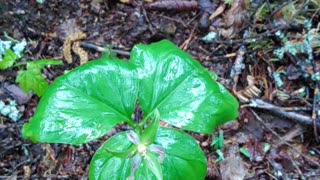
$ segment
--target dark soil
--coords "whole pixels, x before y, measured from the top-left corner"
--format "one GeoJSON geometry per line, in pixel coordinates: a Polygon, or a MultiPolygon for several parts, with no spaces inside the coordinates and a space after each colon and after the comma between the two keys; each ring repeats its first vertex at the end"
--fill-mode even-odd
{"type": "MultiPolygon", "coordinates": [[[[267,1],[278,6],[272,7],[274,16],[265,19],[258,23],[254,15],[255,11],[265,1],[254,1],[246,9],[245,5],[229,6],[216,18],[210,20],[209,16],[223,3],[218,0],[209,1],[199,0],[197,5],[181,5],[175,1],[160,4],[164,7],[152,6],[144,1],[134,0],[127,4],[114,0],[47,0],[41,5],[34,0],[22,1],[8,1],[0,0],[0,39],[4,37],[2,32],[6,32],[13,38],[19,40],[26,39],[28,43],[24,56],[18,62],[46,59],[63,60],[63,45],[67,32],[74,28],[88,35],[82,42],[82,47],[88,54],[89,60],[100,58],[101,52],[86,43],[101,47],[111,47],[118,57],[128,59],[128,54],[134,45],[140,43],[148,44],[164,39],[168,39],[191,55],[209,70],[217,73],[220,82],[235,94],[252,88],[246,80],[250,74],[256,81],[255,85],[262,93],[245,95],[249,100],[256,98],[275,105],[285,107],[305,107],[307,111],[291,110],[312,120],[312,110],[319,111],[319,102],[313,103],[319,82],[301,77],[298,62],[304,55],[294,57],[288,53],[283,61],[271,62],[274,49],[281,47],[281,41],[274,34],[278,28],[286,32],[303,33],[303,26],[299,24],[289,23],[284,26],[277,27],[271,23],[281,17],[277,14],[282,6],[286,5],[286,1],[276,3],[267,1]],[[244,69],[238,75],[231,77],[230,72],[237,59],[240,47],[246,47],[243,56],[244,69]],[[283,89],[278,89],[271,74],[281,68],[290,74],[283,78],[283,89]],[[229,33],[229,37],[223,36],[210,43],[206,43],[200,39],[212,31],[229,33]],[[247,29],[252,37],[257,37],[256,44],[246,43],[244,33],[247,29]],[[293,93],[302,87],[306,87],[309,95],[302,98],[293,93]],[[228,16],[244,18],[242,23],[228,20],[228,16]],[[281,98],[277,90],[283,90],[289,97],[281,98]],[[74,20],[75,24],[68,24],[69,20],[74,20]],[[267,40],[270,44],[262,44],[267,40]],[[259,46],[253,49],[253,45],[259,46]]],[[[271,108],[272,114],[265,108],[261,107],[257,109],[242,105],[239,111],[239,118],[217,129],[213,134],[217,135],[220,129],[224,131],[225,146],[222,150],[225,160],[220,162],[215,162],[218,158],[214,148],[210,146],[213,137],[206,135],[192,134],[198,141],[205,153],[208,161],[208,170],[207,179],[305,179],[320,179],[319,161],[320,157],[320,147],[316,127],[309,121],[302,123],[295,117],[287,119],[277,115],[277,109],[271,108]],[[250,158],[239,152],[240,147],[248,150],[250,158]],[[267,144],[271,145],[270,150],[263,152],[267,144]]],[[[20,121],[14,122],[6,117],[0,116],[0,179],[86,179],[91,158],[100,145],[109,137],[118,131],[122,131],[125,126],[118,126],[104,137],[85,145],[75,146],[56,144],[35,144],[21,138],[21,127],[33,115],[39,99],[36,95],[22,95],[16,90],[10,90],[10,85],[15,85],[18,67],[0,71],[0,100],[4,101],[8,98],[18,101],[22,98],[27,99],[18,105],[23,116],[20,121]]],[[[73,63],[64,62],[64,66],[47,67],[43,73],[49,83],[64,72],[80,65],[80,58],[73,54],[73,63]]],[[[310,19],[314,13],[312,27],[316,27],[319,22],[319,11],[311,10],[303,14],[306,19],[310,19]]],[[[312,73],[320,72],[319,54],[315,53],[312,73]]],[[[298,2],[301,6],[305,2],[298,2]]],[[[248,101],[241,104],[248,105],[248,101]]],[[[317,121],[317,114],[313,120],[317,121]]]]}

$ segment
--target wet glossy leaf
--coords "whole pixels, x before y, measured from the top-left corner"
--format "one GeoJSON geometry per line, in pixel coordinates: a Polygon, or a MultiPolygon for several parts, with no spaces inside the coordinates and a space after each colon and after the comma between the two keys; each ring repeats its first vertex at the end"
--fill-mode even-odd
{"type": "MultiPolygon", "coordinates": [[[[206,160],[204,155],[197,143],[191,136],[177,130],[165,128],[160,128],[155,139],[155,144],[163,147],[165,151],[164,161],[160,164],[163,178],[169,180],[184,179],[187,177],[191,180],[203,180],[206,174],[206,160]]],[[[117,179],[124,180],[130,176],[131,168],[135,156],[128,158],[120,158],[114,157],[104,149],[109,149],[113,151],[125,151],[133,144],[128,140],[126,138],[126,132],[122,132],[106,141],[98,150],[92,159],[90,164],[89,177],[91,179],[95,179],[99,180],[110,179],[110,180],[117,179]]],[[[136,169],[134,175],[135,179],[156,179],[156,177],[150,169],[144,163],[140,163],[136,169]]],[[[158,155],[153,153],[152,154],[153,163],[158,155]]],[[[146,153],[150,154],[151,152],[146,153]]]]}
{"type": "Polygon", "coordinates": [[[211,74],[197,62],[170,42],[165,40],[151,45],[138,45],[133,49],[130,62],[125,62],[115,59],[104,59],[95,61],[80,67],[58,78],[48,89],[42,98],[35,114],[29,123],[25,124],[22,132],[24,137],[36,142],[82,144],[102,136],[119,122],[126,122],[133,126],[131,118],[137,98],[146,117],[152,117],[155,110],[159,111],[158,116],[163,120],[175,126],[188,130],[204,133],[211,133],[216,126],[236,117],[238,104],[235,98],[221,85],[212,80],[211,74]]]}
{"type": "Polygon", "coordinates": [[[163,178],[163,176],[160,161],[159,163],[157,156],[150,152],[146,152],[146,154],[143,159],[143,162],[146,167],[150,170],[152,171],[152,172],[155,176],[157,180],[162,180],[163,178]]]}
{"type": "Polygon", "coordinates": [[[30,139],[35,142],[63,143],[74,144],[82,144],[102,136],[118,123],[123,122],[127,122],[132,123],[131,116],[134,110],[137,95],[137,83],[136,74],[132,65],[126,62],[118,60],[96,60],[80,67],[56,79],[54,83],[49,87],[40,101],[35,115],[30,119],[29,123],[25,124],[22,131],[23,136],[30,139]]]}
{"type": "Polygon", "coordinates": [[[155,140],[155,144],[162,146],[165,150],[165,156],[164,160],[162,164],[162,171],[164,179],[173,180],[183,179],[194,180],[203,180],[205,177],[207,169],[206,159],[201,149],[197,143],[192,137],[185,133],[177,130],[165,128],[159,128],[157,136],[155,140]]]}
{"type": "Polygon", "coordinates": [[[160,119],[158,110],[156,109],[154,112],[154,117],[152,121],[148,126],[143,132],[141,136],[141,142],[144,144],[148,144],[148,145],[153,143],[156,136],[159,125],[160,119]]]}
{"type": "Polygon", "coordinates": [[[235,98],[221,85],[212,80],[210,73],[188,54],[184,52],[168,41],[163,41],[149,45],[136,45],[131,54],[131,62],[137,66],[140,84],[139,101],[142,109],[147,116],[156,109],[159,111],[161,120],[180,128],[203,133],[211,133],[215,127],[236,117],[237,113],[238,104],[235,98]]]}

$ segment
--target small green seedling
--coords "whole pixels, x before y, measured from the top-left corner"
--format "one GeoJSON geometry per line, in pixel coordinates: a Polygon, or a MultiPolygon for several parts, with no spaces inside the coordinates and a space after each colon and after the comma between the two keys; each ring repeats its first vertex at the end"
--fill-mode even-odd
{"type": "Polygon", "coordinates": [[[221,150],[224,146],[224,139],[223,132],[221,129],[219,132],[219,136],[217,137],[216,138],[213,134],[212,140],[212,144],[211,142],[210,146],[214,146],[215,149],[218,156],[218,160],[217,158],[215,162],[219,162],[223,160],[224,160],[224,156],[222,151],[221,150]]]}
{"type": "Polygon", "coordinates": [[[19,63],[14,66],[17,66],[26,65],[26,70],[20,70],[16,78],[16,81],[24,92],[28,93],[32,90],[38,97],[42,96],[44,92],[47,88],[48,87],[48,83],[44,78],[41,71],[45,66],[50,65],[63,65],[62,61],[43,59],[39,60],[29,62],[19,63]]]}
{"type": "Polygon", "coordinates": [[[4,34],[6,38],[6,41],[2,41],[0,38],[0,70],[4,70],[13,67],[24,65],[26,66],[26,70],[22,70],[18,72],[18,76],[16,77],[16,81],[24,92],[28,93],[32,90],[37,96],[41,97],[48,86],[48,84],[42,75],[41,70],[47,65],[59,65],[64,64],[60,61],[44,59],[39,60],[20,63],[14,64],[15,62],[23,56],[23,51],[27,44],[27,43],[24,39],[20,42],[12,38],[5,33],[4,34]]]}
{"type": "Polygon", "coordinates": [[[53,143],[60,143],[80,145],[102,137],[117,124],[124,122],[130,126],[131,130],[119,133],[107,140],[97,151],[91,161],[89,171],[89,179],[149,179],[185,179],[196,180],[205,178],[207,169],[206,159],[201,149],[195,140],[181,129],[210,135],[217,126],[237,117],[238,102],[223,86],[213,80],[211,74],[189,55],[182,51],[169,41],[164,40],[150,45],[137,45],[133,48],[129,62],[113,58],[104,58],[87,63],[57,78],[47,89],[40,101],[33,117],[23,126],[22,135],[34,142],[53,143]],[[136,104],[137,103],[145,116],[137,122],[133,119],[136,104]],[[159,127],[160,120],[180,129],[159,127]]]}
{"type": "Polygon", "coordinates": [[[239,150],[241,154],[243,154],[246,158],[250,159],[251,162],[251,157],[250,153],[247,148],[243,147],[242,146],[239,150]]]}
{"type": "Polygon", "coordinates": [[[263,152],[265,154],[270,150],[271,146],[269,143],[264,143],[263,152]]]}
{"type": "Polygon", "coordinates": [[[18,60],[23,55],[23,51],[25,47],[27,44],[25,40],[23,40],[20,42],[14,39],[7,35],[7,33],[4,33],[6,40],[1,40],[0,38],[0,70],[3,70],[13,66],[12,65],[16,62],[14,61],[18,60]]]}

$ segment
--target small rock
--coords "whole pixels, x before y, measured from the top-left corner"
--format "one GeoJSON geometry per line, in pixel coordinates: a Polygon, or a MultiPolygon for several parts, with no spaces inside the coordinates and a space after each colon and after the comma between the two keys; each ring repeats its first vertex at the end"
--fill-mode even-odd
{"type": "Polygon", "coordinates": [[[206,147],[210,144],[206,141],[205,141],[201,143],[201,147],[206,147]]]}
{"type": "Polygon", "coordinates": [[[20,87],[14,84],[10,84],[12,85],[5,86],[4,89],[16,100],[19,105],[21,105],[25,104],[31,99],[32,95],[31,93],[27,94],[24,92],[23,91],[20,87]]]}

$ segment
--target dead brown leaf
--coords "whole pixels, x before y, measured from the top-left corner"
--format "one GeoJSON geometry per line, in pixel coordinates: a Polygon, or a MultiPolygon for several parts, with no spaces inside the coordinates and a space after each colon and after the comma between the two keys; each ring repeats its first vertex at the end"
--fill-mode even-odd
{"type": "Polygon", "coordinates": [[[238,145],[236,144],[234,144],[229,146],[225,154],[225,155],[227,158],[220,163],[220,167],[221,179],[226,180],[240,180],[244,179],[245,175],[247,174],[247,170],[244,163],[239,155],[238,150],[238,145]]]}
{"type": "Polygon", "coordinates": [[[249,19],[248,18],[248,12],[249,6],[246,0],[235,0],[231,7],[224,16],[225,29],[222,29],[220,33],[226,38],[230,38],[234,36],[239,32],[245,27],[246,23],[249,19]]]}
{"type": "Polygon", "coordinates": [[[257,82],[253,76],[248,75],[247,78],[248,86],[247,86],[242,90],[235,92],[234,92],[238,99],[242,102],[249,102],[251,98],[257,97],[261,94],[261,90],[256,86],[257,82]]]}
{"type": "Polygon", "coordinates": [[[220,15],[224,12],[225,8],[225,4],[224,3],[218,7],[211,15],[209,18],[211,20],[220,15]]]}

